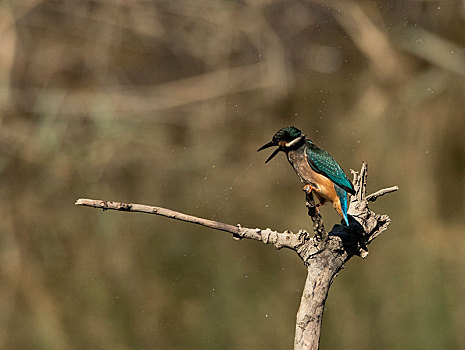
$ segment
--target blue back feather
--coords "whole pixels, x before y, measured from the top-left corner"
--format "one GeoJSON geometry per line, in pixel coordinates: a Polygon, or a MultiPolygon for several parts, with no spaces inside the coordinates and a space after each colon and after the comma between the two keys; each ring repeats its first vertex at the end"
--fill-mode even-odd
{"type": "Polygon", "coordinates": [[[352,194],[356,194],[354,188],[352,184],[348,179],[344,172],[338,164],[331,155],[327,152],[321,149],[310,141],[307,140],[305,149],[306,155],[307,160],[312,169],[318,173],[323,175],[330,179],[334,184],[338,185],[342,189],[352,194]]]}

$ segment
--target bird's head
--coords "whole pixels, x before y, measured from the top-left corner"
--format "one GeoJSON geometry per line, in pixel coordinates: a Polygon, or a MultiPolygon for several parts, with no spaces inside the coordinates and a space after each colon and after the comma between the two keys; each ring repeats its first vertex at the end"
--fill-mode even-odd
{"type": "Polygon", "coordinates": [[[285,127],[281,129],[273,136],[272,141],[259,148],[257,151],[260,151],[269,147],[278,146],[265,162],[266,163],[270,161],[280,151],[288,151],[300,147],[301,141],[305,139],[305,135],[298,129],[292,126],[290,127],[285,127]]]}

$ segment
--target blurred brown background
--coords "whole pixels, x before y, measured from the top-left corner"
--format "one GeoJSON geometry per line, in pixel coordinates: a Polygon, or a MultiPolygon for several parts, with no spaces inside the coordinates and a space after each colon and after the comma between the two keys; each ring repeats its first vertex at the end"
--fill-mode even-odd
{"type": "MultiPolygon", "coordinates": [[[[264,166],[268,153],[255,152],[281,127],[294,124],[334,156],[346,171],[359,168],[362,160],[369,164],[369,192],[397,184],[401,189],[371,205],[375,211],[391,215],[392,227],[371,246],[368,259],[354,258],[336,280],[329,294],[323,325],[321,349],[465,349],[465,0],[423,1],[415,0],[203,1],[74,1],[2,0],[0,10],[0,349],[292,349],[294,323],[306,272],[296,255],[249,241],[236,242],[227,234],[150,215],[105,212],[73,206],[75,199],[83,197],[158,205],[233,224],[282,230],[310,229],[300,182],[282,154],[264,166]]],[[[330,207],[322,209],[328,226],[340,220],[330,207]]]]}

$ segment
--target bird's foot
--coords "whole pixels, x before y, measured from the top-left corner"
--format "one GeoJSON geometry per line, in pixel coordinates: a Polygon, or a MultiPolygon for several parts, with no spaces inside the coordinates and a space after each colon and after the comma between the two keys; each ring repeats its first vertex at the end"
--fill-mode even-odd
{"type": "Polygon", "coordinates": [[[310,193],[315,189],[310,185],[308,184],[303,187],[303,191],[307,192],[305,193],[310,193]]]}
{"type": "Polygon", "coordinates": [[[321,199],[319,203],[315,205],[317,206],[315,206],[317,211],[318,213],[319,211],[319,207],[323,206],[325,203],[325,199],[321,199]]]}

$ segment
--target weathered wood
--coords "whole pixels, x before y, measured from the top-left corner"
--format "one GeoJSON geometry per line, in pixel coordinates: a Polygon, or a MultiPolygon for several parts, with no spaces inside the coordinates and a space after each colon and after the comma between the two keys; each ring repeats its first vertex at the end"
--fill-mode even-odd
{"type": "MultiPolygon", "coordinates": [[[[296,321],[296,329],[294,345],[294,350],[314,350],[318,349],[320,334],[325,302],[331,285],[334,278],[344,265],[352,256],[357,255],[365,258],[368,254],[367,245],[382,232],[386,229],[390,222],[390,218],[386,215],[377,215],[368,208],[368,200],[373,200],[382,195],[397,190],[397,186],[378,191],[366,197],[367,164],[363,163],[360,173],[353,171],[353,181],[356,193],[351,199],[349,210],[349,228],[345,225],[335,225],[324,243],[319,244],[320,250],[304,260],[308,267],[308,273],[296,321]]],[[[314,223],[322,219],[317,212],[312,218],[315,226],[319,225],[314,223]]]]}
{"type": "Polygon", "coordinates": [[[153,214],[193,223],[231,233],[235,239],[247,238],[274,245],[277,249],[286,248],[294,250],[299,256],[307,267],[308,272],[296,320],[296,328],[294,344],[294,350],[314,350],[318,349],[325,302],[332,282],[337,274],[348,260],[355,255],[365,258],[368,254],[367,245],[389,226],[390,220],[389,216],[376,214],[368,208],[368,201],[374,201],[383,195],[398,190],[397,186],[380,190],[368,196],[366,194],[367,164],[363,163],[360,172],[353,171],[353,181],[356,193],[351,199],[348,212],[349,216],[349,226],[343,225],[335,225],[329,233],[326,232],[321,215],[315,205],[311,192],[306,194],[306,205],[313,222],[313,227],[315,234],[312,238],[306,230],[300,230],[297,234],[289,231],[279,232],[269,229],[245,228],[238,224],[236,226],[189,215],[161,207],[88,199],[80,199],[74,204],[107,210],[114,210],[130,212],[139,212],[153,214]]]}

